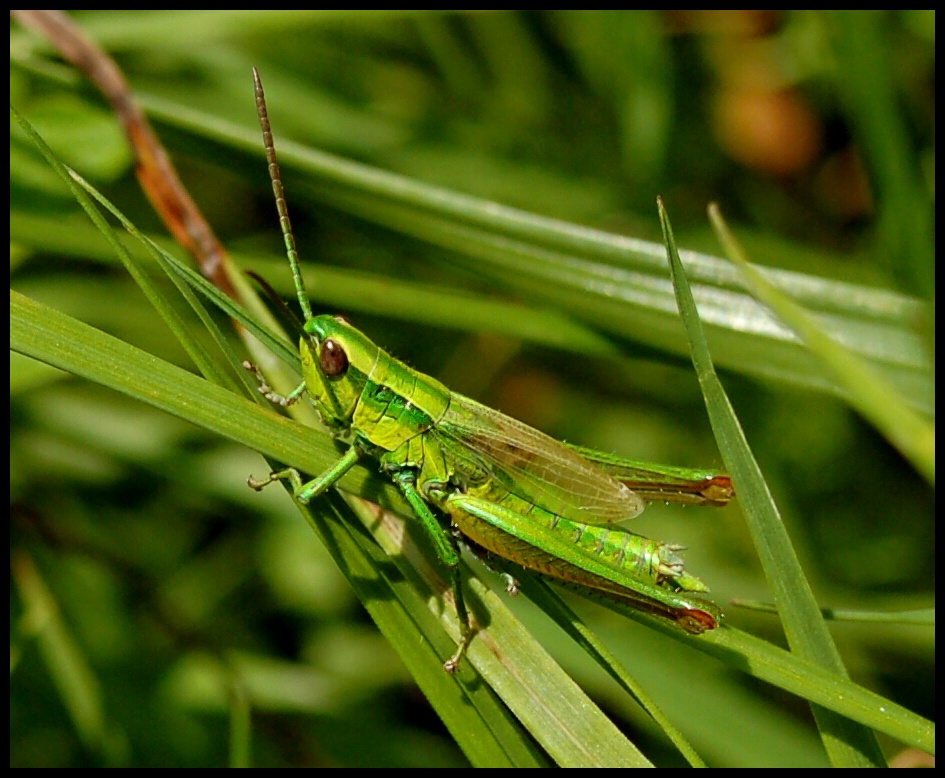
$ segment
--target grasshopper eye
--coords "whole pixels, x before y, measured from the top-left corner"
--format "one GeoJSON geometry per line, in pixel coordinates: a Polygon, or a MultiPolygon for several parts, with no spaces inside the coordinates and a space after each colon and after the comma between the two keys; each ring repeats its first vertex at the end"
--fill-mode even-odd
{"type": "Polygon", "coordinates": [[[332,377],[336,377],[342,375],[346,372],[349,365],[348,358],[342,346],[337,342],[329,338],[323,344],[319,357],[320,366],[325,375],[332,377]]]}

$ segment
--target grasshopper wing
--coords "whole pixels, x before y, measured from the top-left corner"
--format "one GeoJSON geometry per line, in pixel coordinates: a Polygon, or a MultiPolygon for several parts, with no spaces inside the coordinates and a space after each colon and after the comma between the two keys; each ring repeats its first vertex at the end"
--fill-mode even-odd
{"type": "Polygon", "coordinates": [[[593,465],[627,486],[647,502],[662,501],[681,504],[720,506],[726,506],[736,494],[730,476],[717,471],[687,468],[635,461],[622,457],[567,444],[569,448],[586,459],[593,465]]]}
{"type": "Polygon", "coordinates": [[[437,423],[435,433],[447,446],[457,461],[469,471],[482,472],[495,479],[511,492],[534,505],[573,521],[588,524],[605,524],[623,521],[639,514],[644,508],[644,502],[638,495],[567,446],[537,430],[454,392],[448,409],[437,423]]]}

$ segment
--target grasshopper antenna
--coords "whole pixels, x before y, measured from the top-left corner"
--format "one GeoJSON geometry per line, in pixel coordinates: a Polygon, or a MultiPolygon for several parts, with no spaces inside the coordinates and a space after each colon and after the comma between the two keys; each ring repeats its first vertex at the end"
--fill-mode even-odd
{"type": "Polygon", "coordinates": [[[302,278],[298,254],[290,220],[268,115],[264,92],[258,71],[254,66],[253,71],[257,112],[262,132],[272,186],[287,254],[294,280],[301,309],[306,322],[313,318],[311,309],[302,278]]]}

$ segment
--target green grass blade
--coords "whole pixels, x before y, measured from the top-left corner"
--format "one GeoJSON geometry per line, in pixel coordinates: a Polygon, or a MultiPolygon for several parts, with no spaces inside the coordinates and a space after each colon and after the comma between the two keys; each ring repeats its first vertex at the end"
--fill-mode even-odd
{"type": "Polygon", "coordinates": [[[217,366],[200,344],[187,335],[188,327],[170,302],[133,260],[127,250],[114,236],[111,229],[87,195],[28,122],[10,105],[11,114],[29,138],[36,146],[53,169],[66,184],[83,209],[114,250],[153,306],[188,352],[194,362],[206,376],[214,378],[219,384],[228,380],[224,374],[217,371],[217,366]]]}
{"type": "MultiPolygon", "coordinates": [[[[775,595],[790,645],[801,655],[818,662],[842,677],[847,677],[844,665],[820,614],[816,601],[785,530],[779,513],[758,465],[751,452],[738,421],[715,371],[696,308],[675,244],[668,216],[660,200],[659,209],[679,308],[691,343],[693,363],[706,400],[706,406],[721,451],[734,482],[758,552],[775,595]]],[[[885,760],[872,731],[814,705],[813,710],[831,760],[837,765],[860,766],[884,764],[885,760]]]]}
{"type": "Polygon", "coordinates": [[[691,767],[706,767],[705,762],[685,736],[662,710],[640,682],[633,677],[606,646],[554,592],[536,575],[528,571],[518,571],[518,579],[522,585],[522,590],[608,673],[629,694],[635,699],[666,735],[691,767]]]}
{"type": "Polygon", "coordinates": [[[760,272],[750,265],[744,252],[724,223],[717,208],[711,208],[710,218],[727,253],[744,273],[748,287],[757,298],[768,306],[796,332],[835,384],[843,389],[852,406],[874,425],[914,466],[934,487],[935,477],[935,429],[911,408],[900,394],[878,373],[853,353],[839,344],[802,308],[766,280],[760,272]]]}
{"type": "MultiPolygon", "coordinates": [[[[22,552],[14,555],[11,561],[12,582],[26,605],[24,619],[14,628],[21,652],[26,642],[35,643],[43,657],[52,679],[58,690],[65,709],[85,747],[108,763],[117,763],[117,754],[114,750],[121,740],[120,731],[114,722],[109,721],[103,698],[102,686],[75,636],[64,619],[56,601],[34,561],[22,552]]],[[[15,665],[14,656],[11,652],[11,674],[15,665]]]]}
{"type": "Polygon", "coordinates": [[[921,164],[910,152],[909,128],[894,82],[896,49],[886,41],[884,14],[879,12],[859,13],[839,10],[831,13],[830,30],[839,67],[847,74],[846,107],[870,165],[880,212],[878,222],[891,276],[899,279],[901,288],[912,290],[921,299],[934,300],[935,285],[934,204],[930,203],[920,178],[921,164]]]}

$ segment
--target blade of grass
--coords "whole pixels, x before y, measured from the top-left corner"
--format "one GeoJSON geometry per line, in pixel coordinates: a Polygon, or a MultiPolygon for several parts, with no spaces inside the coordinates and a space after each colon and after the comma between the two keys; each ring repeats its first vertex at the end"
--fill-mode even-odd
{"type": "MultiPolygon", "coordinates": [[[[660,199],[658,205],[677,301],[691,346],[693,363],[705,398],[710,421],[726,465],[733,478],[758,553],[775,596],[790,645],[799,654],[823,665],[843,678],[848,677],[844,665],[822,618],[814,596],[797,558],[776,506],[725,392],[715,372],[696,306],[677,252],[668,215],[660,199]]],[[[814,704],[812,709],[830,759],[835,765],[860,766],[886,764],[873,732],[869,729],[814,704]]]]}
{"type": "Polygon", "coordinates": [[[216,364],[198,342],[187,336],[187,326],[170,302],[133,260],[127,250],[114,236],[111,229],[85,192],[76,182],[45,142],[11,104],[11,114],[28,137],[40,151],[48,163],[66,184],[80,205],[114,250],[127,270],[145,294],[152,305],[185,348],[191,358],[205,376],[212,376],[217,383],[223,384],[229,380],[225,373],[219,372],[216,364]]]}
{"type": "Polygon", "coordinates": [[[60,611],[55,599],[32,558],[22,550],[11,557],[11,578],[26,607],[24,617],[19,627],[21,639],[35,640],[65,709],[84,746],[110,764],[121,764],[114,747],[122,740],[107,716],[101,685],[88,659],[60,611]]]}
{"type": "Polygon", "coordinates": [[[717,206],[710,206],[710,219],[728,255],[743,272],[748,287],[757,298],[768,306],[795,331],[824,370],[838,386],[842,387],[851,405],[883,434],[934,487],[935,478],[935,429],[908,406],[903,397],[880,375],[852,352],[838,343],[802,308],[765,279],[749,262],[740,245],[728,229],[717,206]]]}

